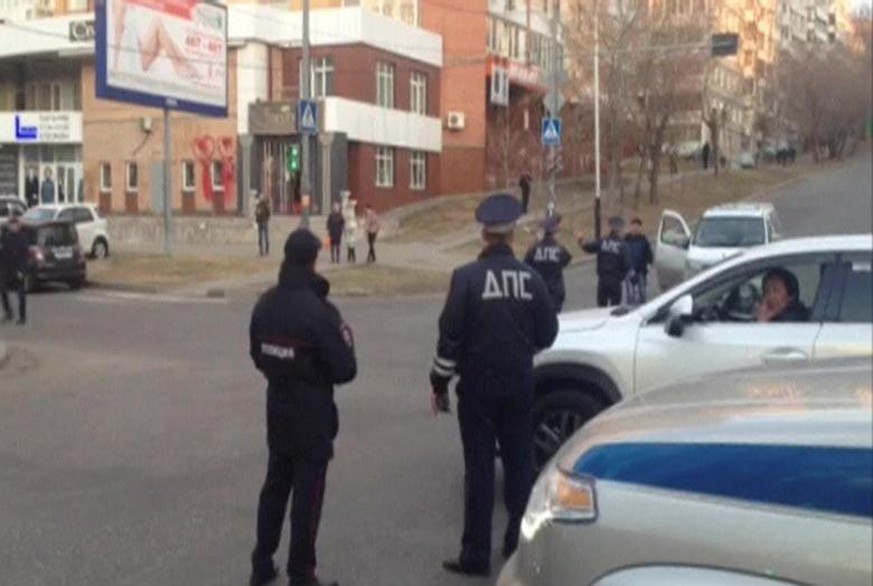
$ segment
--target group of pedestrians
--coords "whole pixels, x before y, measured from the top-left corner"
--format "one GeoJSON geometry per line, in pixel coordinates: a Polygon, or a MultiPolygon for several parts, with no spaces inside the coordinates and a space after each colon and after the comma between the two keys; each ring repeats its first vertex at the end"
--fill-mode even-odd
{"type": "MultiPolygon", "coordinates": [[[[366,204],[364,216],[359,219],[357,215],[357,202],[350,198],[341,203],[334,202],[326,219],[326,225],[329,243],[331,264],[341,263],[341,244],[345,242],[347,252],[346,262],[356,264],[356,246],[358,238],[359,226],[362,226],[367,238],[368,250],[366,260],[367,264],[376,263],[376,243],[381,226],[379,218],[372,206],[366,204]]],[[[257,231],[259,256],[268,256],[270,251],[269,234],[269,225],[272,213],[269,197],[261,196],[253,201],[253,215],[257,231]]]]}

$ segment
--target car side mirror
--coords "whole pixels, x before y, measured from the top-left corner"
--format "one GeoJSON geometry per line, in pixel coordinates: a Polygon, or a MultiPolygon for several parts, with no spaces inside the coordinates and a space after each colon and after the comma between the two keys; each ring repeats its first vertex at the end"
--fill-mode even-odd
{"type": "Polygon", "coordinates": [[[690,245],[690,238],[685,236],[679,237],[679,238],[677,243],[680,248],[684,249],[688,249],[690,245]]]}
{"type": "Polygon", "coordinates": [[[665,328],[666,333],[672,337],[682,337],[686,324],[690,322],[693,316],[693,299],[691,295],[684,295],[675,301],[669,310],[665,328]]]}

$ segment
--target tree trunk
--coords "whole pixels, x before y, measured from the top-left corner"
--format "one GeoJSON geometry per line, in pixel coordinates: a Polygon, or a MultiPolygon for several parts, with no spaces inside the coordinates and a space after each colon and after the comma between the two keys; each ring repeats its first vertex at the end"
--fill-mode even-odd
{"type": "Polygon", "coordinates": [[[647,157],[645,153],[644,153],[639,156],[639,164],[634,195],[634,208],[638,208],[641,197],[641,187],[645,169],[647,157]]]}
{"type": "Polygon", "coordinates": [[[649,174],[650,188],[649,199],[649,203],[653,205],[657,204],[659,200],[658,191],[658,183],[660,172],[661,157],[660,148],[654,150],[650,153],[651,167],[649,174]]]}

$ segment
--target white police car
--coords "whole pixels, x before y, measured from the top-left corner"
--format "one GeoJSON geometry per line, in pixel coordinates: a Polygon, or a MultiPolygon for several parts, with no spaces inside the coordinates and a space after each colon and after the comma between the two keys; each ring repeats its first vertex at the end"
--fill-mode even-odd
{"type": "Polygon", "coordinates": [[[527,505],[519,548],[500,574],[497,586],[637,586],[718,584],[724,586],[869,586],[873,581],[873,396],[870,359],[771,370],[761,369],[699,379],[634,398],[601,415],[576,434],[542,472],[527,505]]]}

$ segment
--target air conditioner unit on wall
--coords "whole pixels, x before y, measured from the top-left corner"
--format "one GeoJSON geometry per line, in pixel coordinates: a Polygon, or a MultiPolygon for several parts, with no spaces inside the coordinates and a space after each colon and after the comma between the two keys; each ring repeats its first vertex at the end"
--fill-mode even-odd
{"type": "Polygon", "coordinates": [[[464,129],[465,125],[465,114],[462,112],[453,111],[448,113],[447,118],[446,125],[449,130],[460,130],[464,129]]]}

